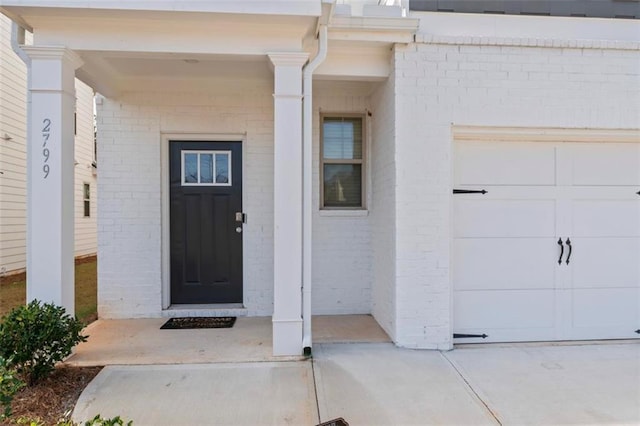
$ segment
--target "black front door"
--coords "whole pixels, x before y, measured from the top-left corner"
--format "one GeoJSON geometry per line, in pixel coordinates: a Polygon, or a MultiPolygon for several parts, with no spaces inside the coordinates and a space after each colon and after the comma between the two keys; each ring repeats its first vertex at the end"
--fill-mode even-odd
{"type": "Polygon", "coordinates": [[[242,213],[242,153],[241,142],[170,141],[170,252],[171,304],[184,304],[242,303],[242,221],[235,213],[242,213]]]}

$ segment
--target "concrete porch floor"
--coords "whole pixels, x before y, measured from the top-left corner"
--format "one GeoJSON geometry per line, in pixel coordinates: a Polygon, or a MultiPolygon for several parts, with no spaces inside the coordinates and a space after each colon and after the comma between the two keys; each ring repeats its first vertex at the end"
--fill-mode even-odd
{"type": "MultiPolygon", "coordinates": [[[[223,329],[160,330],[161,325],[169,318],[118,320],[99,320],[89,325],[84,331],[89,337],[88,341],[79,345],[66,364],[77,366],[179,364],[190,364],[230,362],[283,361],[303,359],[301,357],[272,357],[272,328],[271,317],[238,317],[233,328],[223,329]]],[[[312,324],[314,343],[375,343],[390,342],[389,338],[371,315],[338,315],[334,316],[314,316],[312,324]]]]}
{"type": "Polygon", "coordinates": [[[99,413],[106,417],[120,416],[138,425],[315,425],[341,416],[352,425],[548,425],[603,425],[640,424],[640,341],[550,344],[465,345],[449,352],[403,349],[394,346],[372,317],[367,315],[315,317],[313,358],[274,358],[271,354],[271,318],[239,318],[233,329],[184,330],[159,330],[165,319],[98,321],[88,327],[89,341],[80,345],[67,363],[75,365],[107,365],[79,397],[72,418],[81,424],[99,413]]]}
{"type": "Polygon", "coordinates": [[[545,345],[479,346],[446,352],[402,349],[388,343],[315,344],[313,360],[275,362],[231,362],[200,364],[107,366],[89,385],[78,400],[73,417],[79,423],[99,413],[110,418],[117,415],[132,420],[136,426],[227,425],[314,425],[342,416],[351,426],[396,425],[612,425],[640,424],[640,343],[610,343],[589,345],[545,345]]]}

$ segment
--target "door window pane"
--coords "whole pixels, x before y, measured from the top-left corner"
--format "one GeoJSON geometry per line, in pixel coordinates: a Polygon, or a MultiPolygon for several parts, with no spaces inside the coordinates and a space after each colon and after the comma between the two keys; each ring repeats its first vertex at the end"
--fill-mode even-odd
{"type": "Polygon", "coordinates": [[[358,164],[325,164],[323,169],[324,185],[324,207],[360,207],[362,204],[362,165],[358,164]]]}
{"type": "Polygon", "coordinates": [[[200,154],[200,183],[213,183],[213,154],[206,154],[202,153],[204,154],[200,154]]]}
{"type": "Polygon", "coordinates": [[[192,153],[186,153],[184,156],[184,162],[183,183],[198,183],[198,164],[197,162],[198,158],[198,154],[192,153]]]}
{"type": "Polygon", "coordinates": [[[216,183],[229,183],[230,155],[226,153],[222,154],[218,153],[216,156],[216,183]]]}
{"type": "Polygon", "coordinates": [[[363,141],[362,122],[362,118],[325,118],[323,122],[323,155],[325,159],[362,159],[362,145],[363,141]]]}
{"type": "Polygon", "coordinates": [[[182,180],[182,185],[193,186],[201,185],[206,186],[231,186],[231,151],[212,150],[204,151],[186,150],[182,152],[183,159],[182,180]]]}

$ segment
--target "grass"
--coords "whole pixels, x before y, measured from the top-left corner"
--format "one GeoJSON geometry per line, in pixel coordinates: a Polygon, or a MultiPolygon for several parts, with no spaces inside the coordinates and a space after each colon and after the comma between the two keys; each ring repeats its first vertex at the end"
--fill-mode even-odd
{"type": "MultiPolygon", "coordinates": [[[[39,420],[41,423],[19,423],[23,424],[37,424],[52,425],[57,424],[59,420],[67,420],[81,392],[103,367],[73,367],[58,365],[52,375],[36,385],[24,387],[16,395],[12,403],[13,415],[10,419],[0,420],[0,425],[15,425],[17,419],[39,420]]],[[[97,318],[97,261],[95,256],[76,260],[75,267],[75,316],[87,325],[97,318]]],[[[16,307],[26,303],[26,277],[24,273],[0,278],[0,318],[16,307]]]]}
{"type": "MultiPolygon", "coordinates": [[[[94,321],[97,317],[97,261],[95,256],[76,260],[75,271],[75,316],[86,324],[94,321]]],[[[24,273],[8,277],[0,278],[0,318],[15,308],[26,303],[26,277],[24,273]]]]}

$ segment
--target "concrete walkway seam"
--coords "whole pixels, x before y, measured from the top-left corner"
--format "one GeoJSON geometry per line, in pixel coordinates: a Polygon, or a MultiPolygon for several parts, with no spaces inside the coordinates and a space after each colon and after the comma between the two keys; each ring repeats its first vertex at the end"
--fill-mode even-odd
{"type": "Polygon", "coordinates": [[[482,404],[494,419],[498,425],[503,426],[503,424],[496,414],[491,408],[488,404],[478,393],[464,375],[454,361],[447,357],[445,353],[441,351],[440,354],[451,366],[456,372],[460,377],[469,389],[482,404]]]}
{"type": "Polygon", "coordinates": [[[316,377],[315,366],[315,361],[312,357],[311,362],[311,366],[313,383],[314,387],[315,401],[317,412],[318,420],[320,424],[323,421],[321,417],[319,404],[318,397],[318,390],[316,377]]]}

